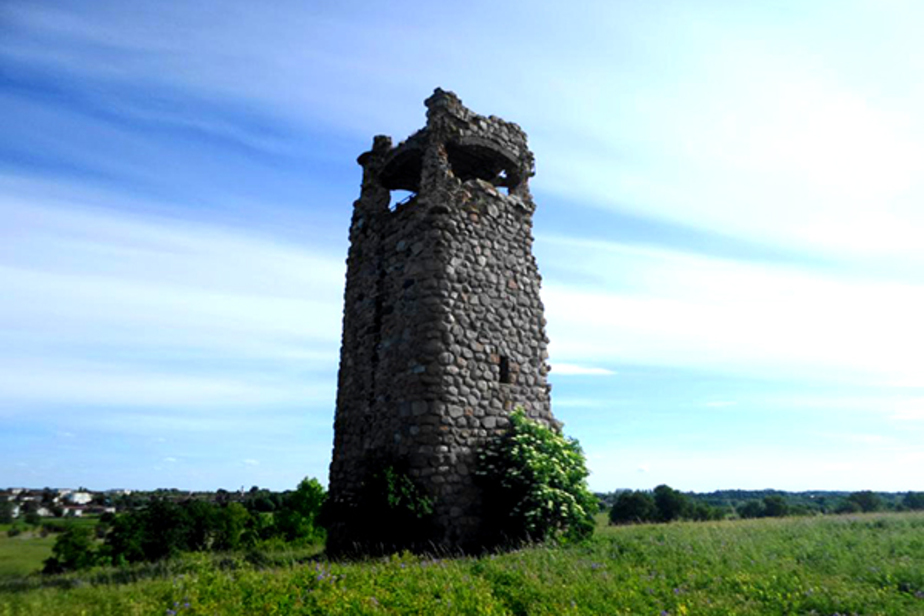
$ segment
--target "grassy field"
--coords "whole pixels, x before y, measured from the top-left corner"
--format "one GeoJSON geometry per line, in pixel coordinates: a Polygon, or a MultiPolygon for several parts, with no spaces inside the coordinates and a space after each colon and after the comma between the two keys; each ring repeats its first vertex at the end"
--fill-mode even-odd
{"type": "MultiPolygon", "coordinates": [[[[41,570],[44,560],[51,556],[56,535],[52,533],[45,537],[41,537],[38,529],[19,525],[23,530],[22,534],[12,537],[7,536],[7,531],[14,525],[8,524],[0,524],[0,579],[26,575],[41,570]]],[[[92,517],[69,520],[46,520],[45,523],[54,526],[63,527],[68,524],[73,524],[87,526],[95,526],[99,520],[92,517]]]]}
{"type": "Polygon", "coordinates": [[[126,584],[99,584],[93,576],[111,577],[113,572],[93,572],[35,583],[45,586],[0,593],[0,616],[16,614],[348,614],[637,614],[646,615],[853,614],[874,615],[924,614],[924,514],[879,514],[605,528],[586,544],[562,548],[539,547],[479,558],[420,558],[408,555],[356,563],[318,562],[256,568],[242,556],[218,558],[198,554],[165,567],[159,577],[126,584]]]}
{"type": "Polygon", "coordinates": [[[41,569],[43,561],[50,556],[55,539],[55,535],[50,535],[44,538],[30,531],[14,537],[8,537],[6,533],[8,525],[0,530],[0,578],[25,575],[41,569]]]}

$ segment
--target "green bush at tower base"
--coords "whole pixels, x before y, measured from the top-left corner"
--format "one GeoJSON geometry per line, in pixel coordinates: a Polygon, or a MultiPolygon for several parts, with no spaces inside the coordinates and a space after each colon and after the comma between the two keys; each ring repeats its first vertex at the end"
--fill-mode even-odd
{"type": "Polygon", "coordinates": [[[578,442],[528,418],[521,408],[511,413],[509,428],[505,433],[486,443],[478,453],[478,464],[475,473],[483,492],[483,526],[486,530],[485,545],[516,544],[528,541],[565,540],[572,541],[589,537],[594,531],[594,515],[598,509],[598,502],[585,483],[588,474],[583,453],[578,442]]]}

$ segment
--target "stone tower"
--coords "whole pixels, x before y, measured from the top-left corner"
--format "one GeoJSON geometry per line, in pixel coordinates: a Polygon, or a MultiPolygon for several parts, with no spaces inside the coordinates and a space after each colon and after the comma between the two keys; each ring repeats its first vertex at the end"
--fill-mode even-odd
{"type": "MultiPolygon", "coordinates": [[[[333,455],[330,471],[330,498],[333,510],[355,503],[364,478],[383,460],[400,463],[412,479],[433,499],[435,528],[431,540],[446,547],[472,547],[480,541],[479,494],[473,479],[474,451],[487,436],[502,432],[514,407],[523,407],[528,416],[557,427],[550,408],[545,323],[539,292],[540,278],[532,251],[531,217],[535,208],[527,182],[534,173],[534,158],[518,125],[470,112],[455,94],[438,89],[427,101],[427,125],[395,147],[388,136],[375,136],[372,149],[357,158],[364,171],[360,198],[355,202],[350,231],[333,455]],[[408,196],[397,204],[393,190],[408,196]]],[[[352,543],[356,529],[332,516],[328,547],[336,552],[352,543]]]]}

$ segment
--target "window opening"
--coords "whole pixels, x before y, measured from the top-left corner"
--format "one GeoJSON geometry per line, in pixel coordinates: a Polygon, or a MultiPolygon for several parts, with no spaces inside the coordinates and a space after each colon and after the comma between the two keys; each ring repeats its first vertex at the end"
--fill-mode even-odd
{"type": "Polygon", "coordinates": [[[413,191],[398,189],[390,190],[390,200],[389,209],[393,211],[413,200],[417,195],[417,193],[413,191]]]}
{"type": "Polygon", "coordinates": [[[511,384],[510,373],[510,367],[509,358],[506,356],[501,356],[499,366],[499,376],[501,384],[511,384]]]}

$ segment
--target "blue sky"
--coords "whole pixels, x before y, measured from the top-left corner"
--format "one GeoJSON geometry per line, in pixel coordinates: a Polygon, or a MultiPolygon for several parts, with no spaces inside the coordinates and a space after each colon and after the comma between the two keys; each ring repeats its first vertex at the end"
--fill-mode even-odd
{"type": "Polygon", "coordinates": [[[662,482],[684,490],[731,488],[922,490],[924,454],[924,127],[924,49],[919,35],[924,9],[916,2],[660,2],[510,3],[356,2],[10,2],[0,5],[0,339],[0,485],[155,488],[292,487],[305,475],[326,479],[331,447],[348,223],[362,174],[355,160],[379,133],[400,140],[424,124],[423,100],[438,86],[455,91],[471,109],[517,122],[526,130],[537,159],[535,235],[550,337],[554,412],[586,449],[593,489],[650,488],[662,482]]]}

